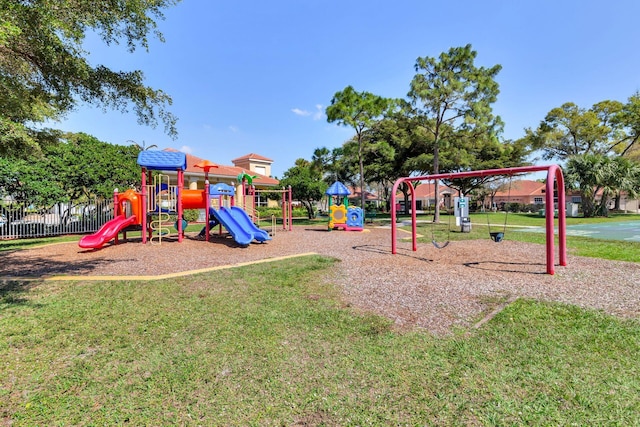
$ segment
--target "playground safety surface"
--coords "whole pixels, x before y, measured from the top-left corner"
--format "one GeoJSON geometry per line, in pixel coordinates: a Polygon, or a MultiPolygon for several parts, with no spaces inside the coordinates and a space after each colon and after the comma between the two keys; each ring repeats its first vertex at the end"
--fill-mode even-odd
{"type": "MultiPolygon", "coordinates": [[[[200,241],[189,235],[180,243],[171,238],[163,240],[161,244],[142,244],[139,239],[106,246],[98,250],[83,250],[74,242],[45,246],[26,250],[3,252],[0,267],[0,289],[27,281],[37,287],[44,280],[62,280],[71,283],[94,280],[172,280],[177,277],[193,274],[216,275],[216,270],[259,262],[282,262],[283,258],[316,254],[338,258],[341,262],[327,272],[326,283],[340,286],[344,302],[356,310],[374,312],[392,319],[399,328],[424,328],[435,334],[447,334],[456,326],[468,327],[503,302],[523,298],[562,302],[602,310],[621,317],[640,319],[640,263],[618,262],[574,256],[570,252],[567,267],[556,266],[556,275],[546,275],[545,246],[509,241],[494,243],[490,239],[452,242],[444,249],[437,249],[429,243],[420,243],[417,251],[411,251],[411,241],[399,240],[397,255],[391,254],[391,231],[387,228],[367,227],[367,232],[326,231],[326,227],[296,226],[293,231],[278,231],[271,241],[240,247],[226,235],[213,237],[210,242],[200,241]]],[[[407,234],[399,233],[399,239],[407,234]]]]}

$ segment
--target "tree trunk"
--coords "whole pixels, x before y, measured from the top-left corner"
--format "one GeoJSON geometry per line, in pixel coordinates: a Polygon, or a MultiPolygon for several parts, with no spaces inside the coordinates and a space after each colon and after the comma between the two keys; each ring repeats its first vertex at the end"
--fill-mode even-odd
{"type": "Polygon", "coordinates": [[[303,201],[303,203],[307,211],[308,215],[308,219],[313,219],[314,217],[313,201],[303,201]]]}
{"type": "Polygon", "coordinates": [[[583,214],[585,218],[589,218],[593,217],[595,213],[595,209],[594,202],[591,197],[590,197],[583,192],[580,192],[581,197],[583,214]]]}

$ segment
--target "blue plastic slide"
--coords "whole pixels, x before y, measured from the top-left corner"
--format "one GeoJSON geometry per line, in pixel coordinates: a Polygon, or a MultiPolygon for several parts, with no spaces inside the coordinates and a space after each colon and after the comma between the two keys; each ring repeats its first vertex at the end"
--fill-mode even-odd
{"type": "Polygon", "coordinates": [[[210,214],[214,215],[217,220],[227,229],[237,243],[241,245],[249,245],[254,239],[260,242],[272,239],[267,232],[258,228],[244,210],[234,206],[230,208],[223,207],[219,209],[210,208],[210,214]]]}

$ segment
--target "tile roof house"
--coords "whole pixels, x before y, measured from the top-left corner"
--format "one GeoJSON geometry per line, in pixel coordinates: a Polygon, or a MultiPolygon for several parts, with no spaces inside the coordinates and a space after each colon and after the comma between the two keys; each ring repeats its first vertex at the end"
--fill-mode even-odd
{"type": "Polygon", "coordinates": [[[236,167],[240,167],[259,174],[265,176],[271,176],[271,165],[273,162],[273,160],[255,153],[251,153],[232,160],[232,162],[236,167]]]}
{"type": "MultiPolygon", "coordinates": [[[[510,193],[507,185],[503,186],[503,189],[495,194],[494,203],[499,207],[505,202],[529,205],[545,205],[546,182],[527,180],[512,181],[510,193]]],[[[631,198],[626,192],[622,192],[620,196],[620,209],[627,212],[640,212],[640,201],[636,199],[631,198]]],[[[566,194],[566,203],[579,204],[582,202],[579,191],[567,189],[566,194]]],[[[596,200],[600,200],[602,193],[602,188],[596,193],[596,200]]],[[[614,200],[610,200],[609,205],[609,209],[614,209],[614,200]]]]}
{"type": "MultiPolygon", "coordinates": [[[[254,206],[277,206],[279,202],[260,195],[253,196],[249,195],[242,196],[242,185],[238,181],[238,175],[246,174],[253,176],[252,183],[256,190],[281,190],[280,181],[262,173],[270,173],[272,160],[254,153],[232,160],[233,166],[212,163],[216,166],[211,168],[208,173],[209,184],[223,183],[235,187],[235,204],[249,210],[254,206]]],[[[186,168],[183,173],[184,177],[183,187],[193,190],[205,188],[205,174],[203,169],[194,165],[208,161],[199,157],[186,153],[186,168]]],[[[163,172],[175,180],[176,172],[163,172]]],[[[179,152],[171,147],[162,151],[179,152]]]]}
{"type": "MultiPolygon", "coordinates": [[[[432,182],[430,183],[426,183],[422,182],[414,188],[414,192],[416,199],[416,210],[423,210],[435,206],[435,187],[432,182]]],[[[452,199],[458,192],[458,191],[445,185],[440,183],[438,187],[438,191],[440,196],[440,200],[441,206],[449,208],[452,207],[452,199]]],[[[397,192],[396,199],[400,204],[404,204],[404,195],[402,192],[397,192]]],[[[408,202],[411,203],[411,195],[409,194],[408,202]]]]}
{"type": "MultiPolygon", "coordinates": [[[[544,205],[546,184],[543,182],[528,180],[515,180],[511,182],[511,187],[509,190],[509,184],[504,185],[500,190],[496,192],[493,198],[493,203],[499,207],[505,203],[514,203],[530,205],[536,204],[540,205],[544,205]]],[[[416,205],[417,209],[426,209],[433,206],[435,202],[435,188],[433,184],[422,183],[415,187],[416,201],[416,205]]],[[[458,190],[449,187],[440,183],[439,188],[441,204],[445,207],[451,207],[453,202],[453,198],[458,195],[458,190]]],[[[400,192],[397,196],[397,200],[403,202],[403,196],[400,192]]]]}
{"type": "Polygon", "coordinates": [[[493,203],[498,206],[505,203],[515,203],[527,205],[543,205],[545,201],[546,183],[532,180],[515,180],[511,182],[509,189],[509,184],[505,184],[500,190],[496,192],[493,198],[493,203]]]}
{"type": "MultiPolygon", "coordinates": [[[[217,164],[217,167],[213,168],[209,171],[209,179],[210,183],[223,183],[233,185],[237,185],[237,177],[244,172],[256,177],[252,180],[254,187],[263,189],[270,188],[277,188],[279,185],[279,180],[272,178],[268,175],[270,173],[272,160],[265,157],[254,154],[249,154],[231,161],[235,164],[232,166],[217,164]]],[[[187,166],[184,173],[185,181],[185,186],[192,188],[204,188],[204,172],[202,168],[195,167],[195,165],[206,160],[190,154],[186,154],[187,166]]],[[[176,149],[169,148],[164,151],[177,151],[176,149]]]]}
{"type": "MultiPolygon", "coordinates": [[[[362,194],[360,188],[350,186],[347,187],[350,192],[348,199],[352,205],[359,205],[360,203],[362,194]]],[[[378,195],[373,192],[365,190],[364,194],[365,198],[365,202],[373,202],[377,205],[380,201],[378,195]]]]}

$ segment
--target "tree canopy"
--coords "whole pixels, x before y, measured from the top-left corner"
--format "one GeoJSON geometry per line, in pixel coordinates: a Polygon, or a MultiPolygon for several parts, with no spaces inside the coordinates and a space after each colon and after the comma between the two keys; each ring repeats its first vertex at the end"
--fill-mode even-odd
{"type": "Polygon", "coordinates": [[[637,176],[640,130],[640,93],[636,92],[625,103],[609,100],[601,101],[588,108],[582,108],[571,101],[551,110],[535,130],[527,129],[523,141],[541,152],[543,158],[548,160],[555,159],[565,163],[569,183],[581,193],[583,213],[587,217],[607,214],[607,204],[611,197],[619,195],[620,190],[636,195],[640,187],[637,176]]]}
{"type": "Polygon", "coordinates": [[[580,107],[574,103],[568,102],[551,110],[541,122],[536,130],[526,129],[525,139],[535,148],[541,150],[543,157],[548,160],[553,159],[564,161],[572,156],[590,154],[599,155],[606,154],[619,155],[623,156],[633,152],[640,138],[640,93],[635,93],[624,103],[617,101],[606,100],[597,103],[588,109],[580,107]]]}
{"type": "Polygon", "coordinates": [[[640,193],[640,165],[621,156],[612,157],[601,154],[584,154],[572,156],[568,161],[566,167],[566,180],[567,184],[580,190],[583,213],[585,217],[602,216],[608,216],[608,204],[612,197],[617,195],[621,191],[625,191],[632,197],[637,197],[640,193]]]}
{"type": "MultiPolygon", "coordinates": [[[[441,53],[439,57],[418,57],[415,64],[416,75],[412,79],[408,96],[415,109],[415,114],[424,117],[421,125],[432,140],[433,148],[433,174],[440,173],[440,147],[445,142],[449,144],[447,148],[451,149],[458,142],[464,140],[489,139],[501,132],[502,124],[500,118],[493,115],[491,106],[497,99],[499,86],[495,79],[501,68],[500,64],[489,68],[479,67],[474,64],[477,53],[469,44],[462,47],[455,47],[446,52],[441,53]]],[[[438,186],[436,181],[436,204],[438,206],[438,186]]],[[[439,213],[436,209],[435,221],[439,221],[439,213]]]]}
{"type": "Polygon", "coordinates": [[[81,133],[79,134],[65,134],[61,143],[44,148],[44,156],[36,157],[30,160],[0,158],[0,194],[11,196],[18,201],[23,201],[45,208],[62,201],[76,201],[90,196],[111,197],[115,188],[122,191],[140,184],[140,169],[136,162],[139,149],[134,146],[114,145],[100,141],[94,137],[81,133]]]}
{"type": "MultiPolygon", "coordinates": [[[[477,53],[467,46],[452,48],[436,57],[423,57],[416,60],[415,71],[406,100],[381,98],[366,92],[357,92],[350,86],[335,95],[327,112],[327,120],[355,128],[356,136],[343,144],[341,152],[334,158],[332,169],[334,175],[355,176],[369,184],[376,183],[389,190],[397,178],[410,175],[521,166],[530,152],[528,141],[504,141],[500,139],[503,125],[500,117],[493,115],[492,104],[496,101],[499,89],[495,78],[501,68],[500,64],[485,69],[474,64],[477,53]],[[373,101],[378,100],[385,108],[371,108],[373,101]]],[[[482,185],[487,178],[459,180],[448,183],[466,193],[482,185]]]]}
{"type": "Polygon", "coordinates": [[[168,135],[176,136],[176,117],[166,109],[173,102],[168,94],[145,85],[143,71],[116,71],[102,65],[89,64],[83,42],[88,33],[97,33],[107,45],[125,43],[130,53],[139,48],[148,49],[150,35],[162,39],[155,20],[164,18],[162,11],[181,0],[121,0],[114,2],[75,0],[0,0],[0,156],[24,157],[55,141],[58,133],[37,126],[49,120],[58,120],[81,102],[125,112],[132,106],[141,124],[155,126],[162,120],[168,135]]]}
{"type": "Polygon", "coordinates": [[[321,200],[328,186],[322,179],[322,174],[321,169],[305,159],[300,158],[296,160],[296,164],[291,168],[284,172],[283,178],[280,182],[284,187],[291,186],[293,198],[301,202],[307,210],[309,219],[315,217],[315,203],[321,200]]]}
{"type": "Polygon", "coordinates": [[[365,182],[364,159],[362,135],[364,130],[369,128],[394,105],[394,101],[365,91],[361,92],[357,92],[352,86],[347,86],[344,90],[337,92],[332,99],[331,104],[326,110],[328,123],[336,122],[341,125],[353,127],[356,133],[356,139],[358,148],[357,155],[359,167],[359,172],[361,195],[361,205],[364,210],[365,204],[365,182]]]}

